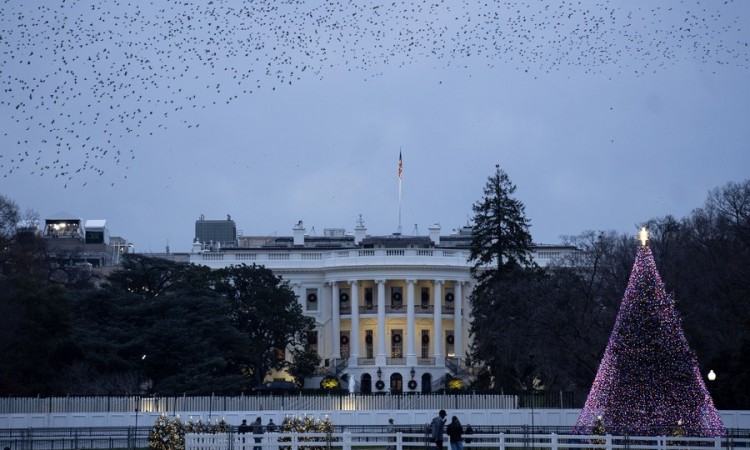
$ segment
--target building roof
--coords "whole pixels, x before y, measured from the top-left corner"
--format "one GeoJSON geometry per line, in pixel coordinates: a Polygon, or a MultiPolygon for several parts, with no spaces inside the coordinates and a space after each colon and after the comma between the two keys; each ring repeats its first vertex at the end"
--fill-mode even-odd
{"type": "Polygon", "coordinates": [[[50,215],[45,218],[46,221],[71,221],[76,220],[80,222],[81,218],[70,213],[62,211],[50,215]]]}
{"type": "Polygon", "coordinates": [[[428,248],[433,246],[432,240],[426,236],[406,236],[399,234],[393,234],[395,235],[377,236],[369,236],[363,239],[361,243],[364,247],[370,245],[387,248],[394,248],[415,247],[428,248]]]}
{"type": "Polygon", "coordinates": [[[89,230],[94,229],[100,228],[103,229],[106,227],[106,220],[102,219],[90,219],[85,221],[85,228],[89,230]]]}

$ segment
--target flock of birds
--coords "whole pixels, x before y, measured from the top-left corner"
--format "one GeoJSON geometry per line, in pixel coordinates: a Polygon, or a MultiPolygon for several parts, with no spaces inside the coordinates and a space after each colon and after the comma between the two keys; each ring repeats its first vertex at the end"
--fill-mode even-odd
{"type": "Polygon", "coordinates": [[[720,65],[750,68],[747,31],[743,29],[743,1],[692,0],[688,1],[548,0],[503,1],[497,0],[323,0],[163,0],[159,1],[87,0],[62,0],[58,2],[3,0],[0,15],[0,171],[6,179],[13,173],[58,177],[64,185],[79,179],[85,184],[89,174],[103,176],[109,167],[128,168],[136,157],[140,137],[161,132],[172,123],[187,127],[199,126],[191,114],[192,109],[216,108],[263,89],[282,89],[303,78],[321,78],[336,70],[357,71],[365,79],[417,62],[429,62],[436,70],[473,63],[527,72],[532,76],[572,69],[584,74],[643,76],[669,65],[693,61],[713,70],[720,65]]]}

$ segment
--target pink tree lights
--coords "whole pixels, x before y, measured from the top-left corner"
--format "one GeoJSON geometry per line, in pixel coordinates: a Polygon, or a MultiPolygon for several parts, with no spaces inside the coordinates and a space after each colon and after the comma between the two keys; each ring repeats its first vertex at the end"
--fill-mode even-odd
{"type": "Polygon", "coordinates": [[[672,299],[667,293],[656,267],[651,250],[646,244],[648,235],[644,228],[639,236],[643,244],[639,249],[612,333],[584,407],[575,427],[575,433],[590,434],[598,424],[613,434],[625,433],[645,435],[669,435],[678,428],[686,435],[715,436],[724,434],[724,427],[700,374],[696,357],[689,347],[672,299]]]}

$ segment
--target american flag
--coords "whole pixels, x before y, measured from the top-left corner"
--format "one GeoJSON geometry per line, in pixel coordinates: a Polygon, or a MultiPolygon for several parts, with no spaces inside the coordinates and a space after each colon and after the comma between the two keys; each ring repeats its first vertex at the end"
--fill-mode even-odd
{"type": "Polygon", "coordinates": [[[401,150],[399,154],[398,172],[398,176],[399,180],[401,180],[403,175],[403,167],[401,150]]]}

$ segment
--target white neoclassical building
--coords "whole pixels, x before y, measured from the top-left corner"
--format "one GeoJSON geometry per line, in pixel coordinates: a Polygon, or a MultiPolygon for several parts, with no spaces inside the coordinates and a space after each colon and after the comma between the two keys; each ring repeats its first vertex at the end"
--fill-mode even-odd
{"type": "MultiPolygon", "coordinates": [[[[445,386],[446,377],[468,378],[472,370],[466,364],[471,311],[467,300],[473,287],[468,260],[471,229],[466,228],[445,236],[440,235],[441,228],[437,225],[430,227],[428,236],[407,236],[401,234],[370,236],[361,220],[352,235],[343,229],[325,229],[322,236],[310,236],[301,221],[293,227],[292,236],[238,236],[236,246],[222,247],[208,243],[194,242],[189,262],[216,268],[241,264],[261,264],[288,281],[301,302],[304,312],[316,320],[316,331],[312,340],[327,372],[349,380],[349,388],[358,392],[432,392],[445,386]]],[[[533,253],[538,264],[545,265],[550,259],[575,249],[561,246],[536,246],[533,253]]]]}

